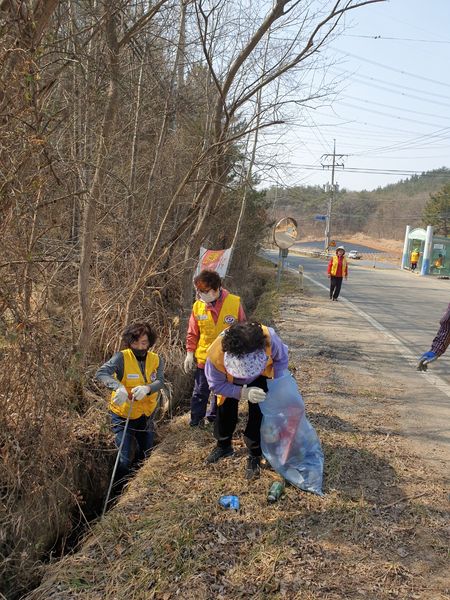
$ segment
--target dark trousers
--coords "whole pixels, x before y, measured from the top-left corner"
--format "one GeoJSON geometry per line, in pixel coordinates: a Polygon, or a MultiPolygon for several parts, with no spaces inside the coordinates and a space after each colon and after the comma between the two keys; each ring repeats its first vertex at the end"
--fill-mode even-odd
{"type": "Polygon", "coordinates": [[[330,299],[337,299],[339,296],[342,284],[343,278],[343,277],[330,276],[330,299]]]}
{"type": "Polygon", "coordinates": [[[216,395],[212,396],[210,407],[207,413],[207,409],[208,399],[210,395],[210,389],[203,368],[198,368],[197,366],[194,377],[194,387],[191,399],[191,425],[196,425],[206,417],[211,421],[214,421],[216,417],[216,395]]]}
{"type": "MultiPolygon", "coordinates": [[[[225,448],[231,446],[232,442],[232,438],[238,419],[238,408],[239,400],[227,397],[222,405],[217,407],[217,414],[214,431],[214,436],[217,441],[217,446],[225,448]]],[[[262,420],[262,414],[259,405],[248,402],[248,419],[244,434],[244,440],[251,456],[261,456],[260,435],[260,428],[262,420]]],[[[249,387],[258,387],[267,392],[267,377],[261,376],[247,386],[249,387]]]]}
{"type": "Polygon", "coordinates": [[[416,269],[417,265],[417,263],[411,263],[411,270],[414,271],[416,269]]]}
{"type": "MultiPolygon", "coordinates": [[[[141,461],[150,454],[153,445],[154,433],[153,418],[143,415],[136,419],[130,419],[122,449],[116,474],[115,480],[118,481],[129,475],[134,465],[141,461]]],[[[110,412],[112,424],[112,429],[115,435],[115,443],[118,449],[124,436],[124,430],[126,419],[114,413],[110,412]]]]}

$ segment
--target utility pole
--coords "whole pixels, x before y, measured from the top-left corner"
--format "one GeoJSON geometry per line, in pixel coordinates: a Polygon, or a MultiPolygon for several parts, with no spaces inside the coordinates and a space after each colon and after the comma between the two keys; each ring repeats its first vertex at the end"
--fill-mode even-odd
{"type": "Polygon", "coordinates": [[[343,160],[348,155],[342,154],[336,154],[336,141],[334,138],[333,143],[333,154],[324,154],[321,158],[323,168],[331,168],[332,172],[331,179],[331,184],[327,185],[325,189],[329,192],[328,206],[326,224],[324,249],[325,255],[328,251],[331,235],[331,214],[336,192],[338,187],[335,181],[335,168],[338,167],[344,168],[343,160]],[[331,161],[331,164],[324,161],[331,161]]]}

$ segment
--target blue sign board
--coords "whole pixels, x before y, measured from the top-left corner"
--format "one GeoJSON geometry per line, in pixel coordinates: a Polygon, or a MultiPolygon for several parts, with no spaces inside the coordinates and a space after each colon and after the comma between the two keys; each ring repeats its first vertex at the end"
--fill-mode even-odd
{"type": "Polygon", "coordinates": [[[319,221],[326,221],[327,217],[326,215],[315,215],[314,220],[319,221]]]}

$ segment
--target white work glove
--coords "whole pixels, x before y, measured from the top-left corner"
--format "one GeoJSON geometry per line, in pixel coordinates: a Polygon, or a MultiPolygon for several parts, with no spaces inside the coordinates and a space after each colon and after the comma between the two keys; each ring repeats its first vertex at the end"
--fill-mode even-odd
{"type": "Polygon", "coordinates": [[[241,396],[239,397],[243,400],[247,400],[251,403],[256,404],[264,401],[266,397],[266,392],[260,388],[256,387],[246,388],[248,387],[244,386],[241,391],[241,396]]]}
{"type": "Polygon", "coordinates": [[[128,392],[125,386],[121,385],[115,390],[115,394],[113,398],[113,403],[117,405],[117,406],[121,406],[126,402],[129,400],[128,392]]]}
{"type": "Polygon", "coordinates": [[[188,351],[185,358],[184,363],[184,372],[187,373],[194,368],[194,352],[188,351]]]}
{"type": "Polygon", "coordinates": [[[140,385],[135,387],[131,390],[133,398],[133,399],[138,401],[141,400],[150,393],[150,389],[151,389],[149,385],[140,385]]]}

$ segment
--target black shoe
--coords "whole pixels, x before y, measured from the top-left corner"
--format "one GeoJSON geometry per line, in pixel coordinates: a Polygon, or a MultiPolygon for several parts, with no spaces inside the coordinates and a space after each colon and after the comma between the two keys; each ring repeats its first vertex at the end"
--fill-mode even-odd
{"type": "Polygon", "coordinates": [[[260,472],[261,456],[248,456],[245,474],[246,479],[250,480],[258,478],[260,476],[260,472]]]}
{"type": "Polygon", "coordinates": [[[223,458],[225,458],[233,455],[235,453],[231,445],[226,447],[216,447],[208,456],[206,460],[206,464],[211,464],[215,463],[223,458]]]}
{"type": "Polygon", "coordinates": [[[202,419],[196,422],[190,421],[189,425],[193,428],[204,428],[204,419],[202,419]]]}

